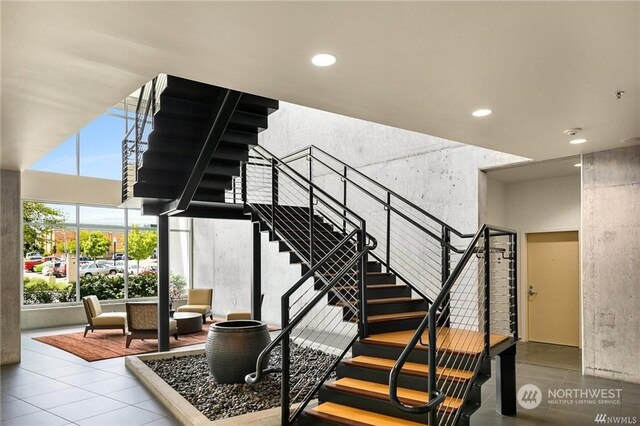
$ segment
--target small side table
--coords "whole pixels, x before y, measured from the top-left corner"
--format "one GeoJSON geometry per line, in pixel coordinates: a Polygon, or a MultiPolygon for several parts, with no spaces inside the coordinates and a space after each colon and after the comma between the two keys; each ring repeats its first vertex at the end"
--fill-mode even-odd
{"type": "Polygon", "coordinates": [[[203,323],[201,314],[192,312],[176,312],[173,316],[177,323],[178,331],[178,335],[198,332],[202,330],[203,323]]]}

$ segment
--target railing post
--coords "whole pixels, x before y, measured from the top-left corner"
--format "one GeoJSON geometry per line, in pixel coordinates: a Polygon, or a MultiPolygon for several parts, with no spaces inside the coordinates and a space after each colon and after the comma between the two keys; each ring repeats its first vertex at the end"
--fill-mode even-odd
{"type": "MultiPolygon", "coordinates": [[[[281,344],[281,402],[281,426],[289,425],[290,406],[289,389],[289,382],[290,376],[289,372],[290,364],[290,359],[289,334],[283,337],[281,344]]],[[[284,330],[289,323],[289,299],[287,296],[283,296],[281,300],[281,326],[284,330]]]]}
{"type": "Polygon", "coordinates": [[[274,158],[272,158],[271,161],[272,174],[271,178],[272,182],[272,192],[271,190],[272,197],[271,214],[272,212],[271,219],[271,227],[275,236],[276,224],[276,207],[278,204],[278,175],[276,166],[278,161],[274,158]]]}
{"type": "MultiPolygon", "coordinates": [[[[309,184],[309,247],[309,266],[312,267],[314,266],[314,241],[315,237],[314,224],[314,190],[313,185],[309,184]]],[[[312,182],[313,174],[313,167],[312,157],[310,156],[308,157],[309,165],[309,181],[312,182]]]]}
{"type": "Polygon", "coordinates": [[[346,209],[347,205],[347,175],[348,169],[346,165],[343,168],[343,204],[345,207],[345,209],[343,209],[343,233],[346,234],[346,219],[347,213],[346,209]]]}
{"type": "MultiPolygon", "coordinates": [[[[437,378],[436,374],[437,370],[437,335],[436,318],[437,306],[432,305],[428,312],[428,388],[429,400],[436,397],[437,385],[437,378]]],[[[438,406],[428,412],[429,414],[428,424],[434,425],[438,425],[438,406]]]]}
{"type": "Polygon", "coordinates": [[[519,336],[518,325],[518,290],[517,267],[517,262],[518,244],[517,233],[510,234],[510,260],[509,264],[510,298],[510,309],[512,317],[511,319],[512,323],[512,332],[516,341],[517,341],[519,336]]]}
{"type": "MultiPolygon", "coordinates": [[[[451,232],[449,228],[445,226],[442,226],[442,238],[443,242],[441,246],[441,280],[443,287],[450,275],[450,250],[449,246],[451,239],[451,232]]],[[[445,319],[441,322],[441,326],[450,327],[450,293],[448,292],[445,296],[442,306],[443,306],[441,318],[445,319]]]]}
{"type": "Polygon", "coordinates": [[[484,272],[484,305],[483,303],[484,311],[484,346],[485,356],[489,356],[490,350],[490,290],[491,278],[490,269],[491,265],[490,258],[490,229],[486,226],[483,235],[483,250],[484,272]]]}
{"type": "Polygon", "coordinates": [[[247,162],[243,162],[241,166],[241,193],[242,201],[245,205],[247,202],[247,162]]]}
{"type": "Polygon", "coordinates": [[[387,212],[386,223],[386,271],[389,272],[390,270],[390,255],[391,233],[390,229],[391,221],[391,194],[388,190],[387,193],[386,204],[385,208],[387,212]]]}
{"type": "MultiPolygon", "coordinates": [[[[358,263],[358,280],[359,306],[360,315],[359,316],[359,338],[362,339],[368,337],[367,293],[366,286],[367,274],[366,276],[367,266],[367,255],[364,255],[358,263]]],[[[358,234],[357,245],[357,250],[359,254],[364,250],[366,242],[366,222],[363,221],[361,225],[361,229],[358,234]]]]}

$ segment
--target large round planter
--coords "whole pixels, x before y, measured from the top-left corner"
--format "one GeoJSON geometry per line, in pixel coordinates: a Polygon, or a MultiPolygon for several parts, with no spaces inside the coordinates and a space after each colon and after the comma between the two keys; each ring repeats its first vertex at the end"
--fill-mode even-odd
{"type": "MultiPolygon", "coordinates": [[[[211,374],[218,383],[243,383],[246,375],[255,371],[258,356],[271,341],[266,323],[252,320],[236,320],[217,323],[212,325],[209,330],[205,348],[208,365],[211,374]]],[[[262,369],[267,367],[269,357],[266,357],[263,363],[262,369]]]]}

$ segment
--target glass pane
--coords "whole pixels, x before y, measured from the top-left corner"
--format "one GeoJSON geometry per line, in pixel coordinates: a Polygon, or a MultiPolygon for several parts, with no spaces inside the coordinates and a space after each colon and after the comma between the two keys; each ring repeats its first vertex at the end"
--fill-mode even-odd
{"type": "Polygon", "coordinates": [[[128,266],[127,270],[128,278],[128,298],[157,297],[157,260],[156,256],[157,244],[157,232],[135,225],[129,230],[128,239],[128,266]]]}
{"type": "Polygon", "coordinates": [[[157,216],[142,216],[140,210],[134,209],[128,209],[128,223],[129,227],[137,226],[142,229],[142,228],[157,230],[157,216]]]}
{"type": "Polygon", "coordinates": [[[23,201],[23,223],[65,223],[71,226],[75,226],[76,216],[76,212],[75,205],[46,203],[35,201],[23,201]]]}
{"type": "Polygon", "coordinates": [[[124,209],[96,207],[92,207],[80,206],[80,216],[79,221],[81,226],[92,225],[97,225],[103,228],[106,227],[124,227],[124,209]]]}
{"type": "Polygon", "coordinates": [[[29,169],[48,172],[77,175],[76,150],[76,135],[73,135],[63,143],[31,166],[29,169]]]}
{"type": "Polygon", "coordinates": [[[172,299],[180,299],[185,298],[188,285],[190,282],[190,233],[186,231],[171,231],[169,235],[169,247],[170,251],[169,256],[170,278],[170,295],[172,299]]]}
{"type": "MultiPolygon", "coordinates": [[[[80,296],[96,295],[100,300],[124,299],[124,262],[118,262],[116,253],[124,243],[124,229],[85,229],[80,229],[80,257],[76,260],[79,266],[80,296]]],[[[74,281],[76,271],[73,269],[68,271],[70,279],[74,281]]],[[[75,254],[71,254],[71,263],[75,263],[75,254]]]]}
{"type": "Polygon", "coordinates": [[[125,133],[125,120],[121,118],[106,115],[102,115],[80,131],[80,175],[101,178],[119,180],[121,179],[122,149],[121,143],[125,133]]]}

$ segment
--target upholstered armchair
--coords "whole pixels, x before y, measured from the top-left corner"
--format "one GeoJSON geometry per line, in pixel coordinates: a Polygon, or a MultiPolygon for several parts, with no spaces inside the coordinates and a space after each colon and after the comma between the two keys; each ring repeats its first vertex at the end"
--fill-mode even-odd
{"type": "MultiPolygon", "coordinates": [[[[132,339],[157,339],[158,329],[158,306],[156,302],[137,302],[133,303],[126,303],[127,319],[128,330],[126,336],[126,347],[129,348],[132,339]]],[[[169,335],[173,335],[176,340],[178,340],[177,320],[169,319],[169,335]]]]}
{"type": "Polygon", "coordinates": [[[203,317],[203,323],[206,323],[206,317],[209,316],[213,321],[212,308],[212,289],[189,289],[187,304],[177,308],[177,312],[191,312],[200,313],[203,317]]]}
{"type": "Polygon", "coordinates": [[[95,329],[121,329],[124,336],[125,333],[126,314],[122,312],[103,312],[99,300],[95,295],[82,297],[82,300],[86,315],[88,324],[85,328],[84,335],[85,338],[87,333],[90,329],[92,333],[95,329]]]}

